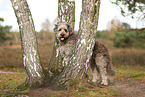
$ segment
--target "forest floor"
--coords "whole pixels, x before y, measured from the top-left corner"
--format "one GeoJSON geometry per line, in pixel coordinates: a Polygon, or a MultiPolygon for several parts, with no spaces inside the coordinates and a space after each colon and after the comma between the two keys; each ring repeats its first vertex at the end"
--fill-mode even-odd
{"type": "MultiPolygon", "coordinates": [[[[25,82],[26,76],[22,61],[22,57],[21,52],[20,45],[6,46],[1,46],[0,49],[0,96],[3,95],[3,96],[9,94],[9,93],[14,95],[18,95],[14,97],[145,97],[145,59],[144,54],[145,56],[145,51],[144,49],[140,49],[120,48],[115,48],[113,47],[111,42],[109,41],[104,41],[105,44],[108,44],[109,50],[111,51],[112,55],[112,59],[114,68],[116,72],[114,83],[107,87],[105,87],[101,88],[96,85],[97,84],[91,83],[91,77],[87,79],[85,79],[84,83],[80,82],[77,86],[71,86],[75,88],[73,88],[67,91],[54,91],[52,90],[48,87],[39,88],[30,90],[20,91],[16,91],[15,88],[25,82]]],[[[41,59],[41,62],[44,67],[47,68],[49,60],[53,51],[53,42],[41,42],[39,45],[39,51],[41,59]]],[[[91,72],[90,74],[89,75],[91,76],[91,72]]]]}
{"type": "Polygon", "coordinates": [[[115,96],[118,97],[145,97],[145,81],[139,82],[141,81],[137,81],[131,78],[119,78],[115,80],[114,85],[108,87],[111,87],[119,90],[121,92],[117,95],[115,96]]]}
{"type": "MultiPolygon", "coordinates": [[[[31,90],[29,90],[26,92],[21,93],[14,97],[20,97],[21,94],[21,97],[80,97],[98,97],[102,96],[107,97],[105,96],[114,97],[145,97],[145,78],[143,78],[141,77],[145,77],[145,75],[142,73],[135,76],[123,77],[116,77],[114,81],[114,83],[107,87],[101,88],[98,87],[94,85],[90,88],[88,88],[89,87],[92,85],[87,83],[83,83],[81,87],[87,84],[87,87],[87,89],[91,89],[90,90],[86,90],[85,91],[86,87],[81,88],[81,89],[79,88],[68,91],[54,91],[49,88],[50,87],[39,88],[31,90]],[[97,94],[93,93],[95,90],[97,94]],[[90,93],[86,93],[85,95],[85,92],[90,92],[90,93]],[[84,94],[80,94],[83,93],[84,91],[84,94]],[[92,91],[92,94],[89,94],[91,93],[92,91]],[[112,95],[111,93],[112,91],[112,95]],[[141,81],[140,79],[141,78],[141,81]]],[[[25,73],[14,72],[10,72],[0,71],[0,75],[2,75],[4,74],[12,76],[14,74],[23,74],[25,73]]],[[[0,80],[0,82],[2,81],[4,80],[0,80]]]]}

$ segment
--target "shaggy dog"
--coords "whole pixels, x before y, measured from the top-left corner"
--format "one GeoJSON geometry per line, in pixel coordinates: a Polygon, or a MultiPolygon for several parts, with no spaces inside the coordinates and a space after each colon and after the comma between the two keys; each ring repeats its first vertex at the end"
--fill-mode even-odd
{"type": "MultiPolygon", "coordinates": [[[[101,43],[97,41],[96,41],[93,49],[93,53],[90,59],[90,68],[92,72],[93,78],[93,80],[92,81],[96,83],[96,82],[102,84],[100,85],[104,85],[107,86],[112,79],[115,74],[114,70],[112,69],[112,65],[110,56],[107,48],[101,43]]],[[[71,26],[69,24],[65,23],[58,23],[60,24],[56,24],[54,30],[55,33],[57,38],[58,38],[60,45],[60,52],[66,63],[66,66],[69,59],[70,58],[75,47],[76,39],[77,39],[76,36],[72,30],[71,26]]]]}

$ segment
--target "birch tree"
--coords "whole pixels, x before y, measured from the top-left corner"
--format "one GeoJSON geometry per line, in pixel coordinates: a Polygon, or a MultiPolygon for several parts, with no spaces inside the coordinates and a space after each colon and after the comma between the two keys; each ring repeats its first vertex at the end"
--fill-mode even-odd
{"type": "Polygon", "coordinates": [[[46,73],[40,62],[40,60],[38,50],[37,41],[36,36],[35,29],[32,17],[26,0],[11,0],[12,6],[14,11],[17,18],[17,21],[19,26],[21,41],[21,46],[23,59],[24,67],[26,71],[27,76],[26,83],[25,81],[24,86],[35,87],[35,86],[39,86],[45,83],[47,76],[46,78],[46,73]]]}
{"type": "MultiPolygon", "coordinates": [[[[73,54],[69,62],[66,67],[64,67],[63,71],[57,76],[52,76],[50,79],[50,76],[46,74],[46,73],[40,62],[40,58],[39,58],[37,42],[36,35],[34,27],[34,25],[30,11],[27,3],[26,0],[11,0],[13,8],[15,12],[19,26],[21,38],[22,51],[24,66],[26,71],[27,77],[27,79],[25,85],[34,86],[38,86],[43,84],[47,82],[48,83],[53,84],[53,86],[58,88],[59,87],[64,88],[66,89],[68,84],[69,84],[70,79],[82,78],[82,77],[84,73],[88,68],[88,64],[90,59],[90,57],[92,54],[92,50],[94,46],[95,42],[96,31],[98,22],[99,10],[100,4],[100,0],[82,0],[82,9],[80,21],[80,25],[78,37],[75,49],[73,54]]],[[[72,25],[73,29],[74,27],[74,19],[75,14],[74,13],[75,5],[75,1],[73,0],[59,0],[58,22],[67,22],[72,25]]],[[[54,43],[54,50],[52,58],[50,62],[49,69],[53,68],[58,67],[62,60],[59,55],[59,49],[58,51],[59,45],[57,38],[54,43]],[[50,67],[53,66],[54,64],[54,67],[50,67]]]]}
{"type": "MultiPolygon", "coordinates": [[[[75,18],[75,0],[58,0],[58,16],[57,23],[62,22],[66,22],[70,24],[71,24],[73,30],[74,30],[75,18]]],[[[62,58],[59,51],[59,42],[57,38],[55,38],[55,40],[53,50],[53,54],[49,63],[48,72],[49,70],[51,71],[57,73],[55,72],[59,73],[63,68],[64,67],[62,63],[62,58]]]]}
{"type": "Polygon", "coordinates": [[[80,26],[79,30],[78,39],[76,45],[76,49],[75,47],[74,53],[70,59],[69,63],[68,64],[63,71],[57,78],[56,76],[55,82],[55,86],[58,87],[66,87],[67,89],[67,85],[69,84],[70,79],[81,78],[82,78],[83,75],[88,68],[88,64],[90,59],[91,54],[92,56],[92,51],[95,43],[96,29],[97,31],[98,20],[99,14],[100,0],[82,0],[82,9],[80,22],[80,26]]]}

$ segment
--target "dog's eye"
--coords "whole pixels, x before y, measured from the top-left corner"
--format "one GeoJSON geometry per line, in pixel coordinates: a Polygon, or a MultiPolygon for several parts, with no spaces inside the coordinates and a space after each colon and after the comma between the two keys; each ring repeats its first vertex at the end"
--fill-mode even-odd
{"type": "Polygon", "coordinates": [[[67,31],[67,29],[63,29],[65,30],[66,33],[67,31]]]}
{"type": "Polygon", "coordinates": [[[59,29],[60,32],[62,29],[59,29]]]}

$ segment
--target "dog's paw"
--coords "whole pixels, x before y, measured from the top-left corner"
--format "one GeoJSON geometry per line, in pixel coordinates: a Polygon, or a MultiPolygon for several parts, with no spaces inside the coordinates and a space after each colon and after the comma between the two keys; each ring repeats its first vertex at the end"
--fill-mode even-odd
{"type": "Polygon", "coordinates": [[[96,83],[98,81],[95,79],[93,79],[92,82],[96,83]]]}
{"type": "Polygon", "coordinates": [[[100,82],[100,79],[95,77],[92,79],[92,82],[96,83],[100,82]]]}
{"type": "Polygon", "coordinates": [[[102,80],[101,85],[108,86],[108,81],[106,80],[102,80]]]}

